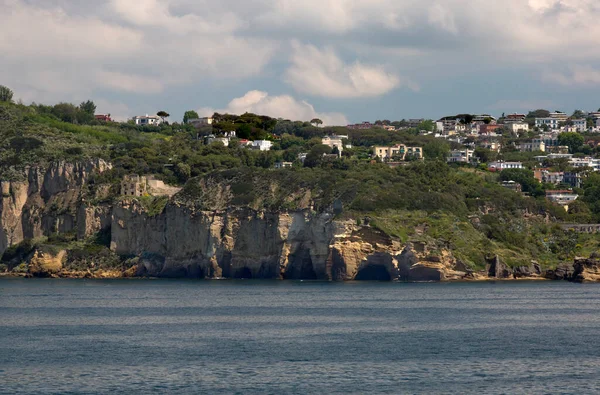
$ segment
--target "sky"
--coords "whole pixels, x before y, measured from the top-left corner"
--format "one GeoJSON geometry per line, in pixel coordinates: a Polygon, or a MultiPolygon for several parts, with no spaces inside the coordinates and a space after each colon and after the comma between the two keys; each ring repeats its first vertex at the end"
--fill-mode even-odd
{"type": "Polygon", "coordinates": [[[437,118],[458,113],[487,113],[497,115],[543,108],[568,112],[578,109],[593,111],[600,108],[600,3],[596,0],[171,0],[0,0],[0,84],[10,87],[18,100],[48,104],[94,100],[100,113],[109,113],[120,120],[164,110],[171,114],[171,121],[180,121],[185,110],[195,110],[205,117],[215,111],[233,113],[253,112],[280,118],[306,121],[316,117],[333,126],[380,119],[437,118]]]}

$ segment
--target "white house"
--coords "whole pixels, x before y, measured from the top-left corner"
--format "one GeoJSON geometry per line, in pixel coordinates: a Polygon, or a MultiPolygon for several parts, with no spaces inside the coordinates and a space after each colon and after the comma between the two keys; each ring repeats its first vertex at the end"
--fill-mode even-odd
{"type": "Polygon", "coordinates": [[[600,159],[595,159],[590,157],[586,157],[584,158],[571,158],[569,161],[569,165],[573,167],[579,168],[586,167],[593,169],[593,171],[600,171],[600,159]]]}
{"type": "Polygon", "coordinates": [[[539,139],[535,139],[529,142],[525,142],[518,145],[518,148],[520,152],[535,152],[539,151],[541,152],[545,152],[545,143],[539,139]]]}
{"type": "Polygon", "coordinates": [[[571,119],[572,125],[576,130],[578,132],[585,132],[587,129],[587,120],[585,119],[573,119],[572,121],[571,119]]]}
{"type": "Polygon", "coordinates": [[[389,147],[373,147],[374,155],[384,161],[388,161],[396,158],[399,160],[405,160],[407,155],[413,158],[418,159],[423,159],[423,153],[421,147],[410,147],[403,144],[400,144],[389,147]]]}
{"type": "Polygon", "coordinates": [[[559,128],[559,124],[561,121],[560,119],[551,117],[547,117],[549,118],[536,118],[535,121],[535,126],[538,127],[548,126],[551,129],[557,129],[559,128]]]}
{"type": "Polygon", "coordinates": [[[267,140],[256,140],[252,142],[252,147],[261,151],[270,151],[270,150],[272,146],[272,142],[267,140]]]}
{"type": "Polygon", "coordinates": [[[558,119],[559,120],[563,122],[567,120],[568,118],[567,114],[562,112],[557,111],[555,112],[550,113],[550,118],[558,119]]]}
{"type": "Polygon", "coordinates": [[[291,168],[293,167],[293,163],[291,162],[276,162],[274,166],[275,169],[291,168]]]}
{"type": "Polygon", "coordinates": [[[144,116],[137,116],[133,117],[133,121],[134,121],[136,125],[144,126],[145,125],[158,125],[162,122],[160,117],[156,116],[152,116],[147,114],[144,116]]]}
{"type": "Polygon", "coordinates": [[[515,162],[495,161],[497,162],[493,162],[489,163],[488,168],[491,170],[495,170],[514,169],[520,169],[524,168],[522,162],[515,162]]]}
{"type": "Polygon", "coordinates": [[[575,194],[572,190],[546,190],[546,199],[556,203],[564,207],[568,212],[568,205],[578,199],[579,195],[575,194]]]}
{"type": "Polygon", "coordinates": [[[526,123],[515,122],[515,123],[506,124],[505,127],[514,134],[522,133],[524,132],[528,132],[529,130],[529,125],[526,123]]]}
{"type": "Polygon", "coordinates": [[[333,135],[335,136],[326,136],[322,138],[322,144],[328,146],[333,149],[335,147],[337,148],[340,154],[343,150],[344,147],[342,142],[343,138],[347,138],[347,136],[337,136],[333,135]]]}
{"type": "Polygon", "coordinates": [[[447,162],[452,163],[469,163],[473,160],[474,150],[468,149],[465,149],[461,150],[454,150],[450,152],[447,158],[447,162]]]}

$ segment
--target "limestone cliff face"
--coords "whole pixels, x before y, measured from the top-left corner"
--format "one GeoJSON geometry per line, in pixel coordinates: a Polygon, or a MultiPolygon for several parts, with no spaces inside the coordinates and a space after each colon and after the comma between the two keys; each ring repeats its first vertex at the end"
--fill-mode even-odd
{"type": "Polygon", "coordinates": [[[202,278],[207,277],[324,280],[376,280],[387,281],[400,278],[409,281],[443,281],[457,278],[466,274],[453,271],[455,262],[450,253],[445,251],[441,256],[428,256],[424,246],[413,254],[415,260],[407,265],[405,257],[411,250],[373,228],[358,226],[351,221],[336,220],[328,213],[317,214],[307,210],[291,212],[263,212],[240,208],[216,212],[200,211],[172,203],[159,215],[149,217],[135,199],[124,201],[113,209],[111,249],[120,255],[138,257],[137,275],[141,276],[202,278]],[[401,263],[405,266],[406,276],[401,275],[401,263]]]}
{"type": "Polygon", "coordinates": [[[24,181],[0,181],[0,186],[2,193],[0,204],[0,255],[10,246],[18,243],[25,239],[30,239],[54,233],[63,233],[76,231],[77,219],[77,207],[82,191],[92,173],[97,172],[102,172],[110,168],[109,164],[100,159],[72,163],[56,162],[46,168],[38,167],[30,167],[25,170],[23,176],[24,181]]]}
{"type": "Polygon", "coordinates": [[[162,214],[152,217],[148,216],[135,200],[126,200],[113,209],[112,234],[111,248],[118,254],[140,256],[139,274],[154,276],[179,277],[283,278],[305,278],[310,279],[327,278],[326,263],[328,258],[329,248],[336,226],[328,214],[312,215],[307,212],[281,213],[256,212],[248,209],[235,209],[218,212],[196,212],[187,207],[170,204],[162,214]]]}

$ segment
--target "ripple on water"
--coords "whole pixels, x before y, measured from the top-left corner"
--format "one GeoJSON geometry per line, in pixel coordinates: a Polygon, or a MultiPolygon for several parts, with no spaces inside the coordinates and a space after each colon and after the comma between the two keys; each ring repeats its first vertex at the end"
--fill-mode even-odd
{"type": "Polygon", "coordinates": [[[344,284],[271,282],[113,281],[0,281],[0,334],[4,340],[0,346],[0,393],[75,393],[114,392],[145,393],[335,393],[595,393],[600,375],[600,347],[595,342],[600,324],[600,294],[598,285],[578,286],[562,283],[434,284],[344,284]]]}

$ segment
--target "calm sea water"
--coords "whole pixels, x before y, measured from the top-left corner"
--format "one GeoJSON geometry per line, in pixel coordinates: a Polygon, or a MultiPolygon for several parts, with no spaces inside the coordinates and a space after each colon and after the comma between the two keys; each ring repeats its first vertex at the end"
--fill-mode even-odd
{"type": "Polygon", "coordinates": [[[302,282],[121,280],[117,281],[0,279],[0,393],[207,393],[269,394],[458,393],[595,393],[600,391],[600,286],[563,283],[507,283],[431,284],[353,283],[337,284],[302,282]]]}

